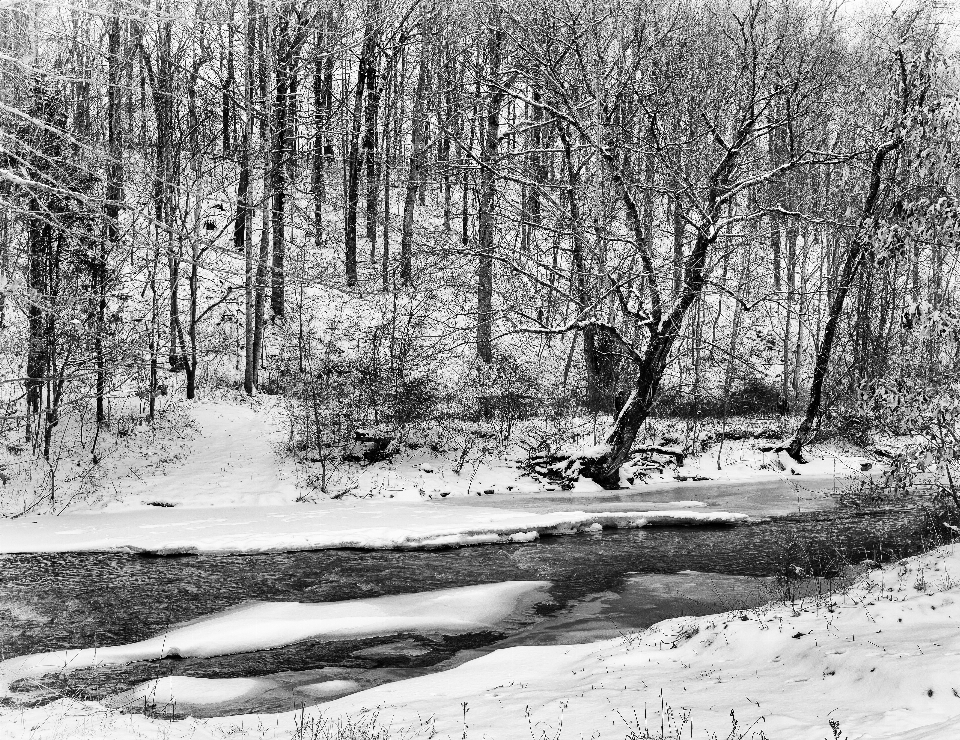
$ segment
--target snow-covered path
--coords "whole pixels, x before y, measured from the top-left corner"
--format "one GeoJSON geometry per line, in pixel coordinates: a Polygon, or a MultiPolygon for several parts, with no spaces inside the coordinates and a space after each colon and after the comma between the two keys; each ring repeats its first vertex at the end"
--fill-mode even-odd
{"type": "Polygon", "coordinates": [[[151,477],[127,478],[117,485],[122,498],[107,509],[138,508],[149,502],[191,507],[273,505],[294,503],[299,493],[293,464],[276,453],[276,447],[283,439],[273,399],[266,399],[255,403],[239,403],[207,401],[190,405],[188,411],[194,422],[194,433],[188,450],[177,463],[168,465],[151,477]]]}

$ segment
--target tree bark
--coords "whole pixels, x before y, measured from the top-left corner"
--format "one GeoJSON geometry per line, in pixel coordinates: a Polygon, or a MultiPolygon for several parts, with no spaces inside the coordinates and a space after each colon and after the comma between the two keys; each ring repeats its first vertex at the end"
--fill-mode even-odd
{"type": "Polygon", "coordinates": [[[244,254],[244,390],[249,396],[254,394],[257,382],[257,366],[255,348],[255,263],[252,236],[252,223],[253,209],[250,196],[251,158],[254,113],[253,107],[254,63],[256,51],[256,0],[248,0],[245,48],[244,95],[244,126],[240,144],[239,159],[240,170],[239,175],[236,218],[234,224],[234,246],[235,252],[244,254]]]}
{"type": "Polygon", "coordinates": [[[480,159],[480,193],[478,215],[478,307],[476,345],[478,358],[485,363],[491,363],[493,359],[492,337],[493,319],[492,299],[493,295],[493,270],[495,255],[495,219],[496,181],[501,108],[506,93],[498,86],[502,62],[504,32],[500,21],[499,10],[495,9],[491,14],[487,40],[487,71],[491,84],[485,111],[485,123],[482,133],[480,159]]]}
{"type": "Polygon", "coordinates": [[[273,123],[274,132],[272,174],[272,257],[271,286],[271,310],[274,318],[283,318],[285,311],[285,282],[286,218],[287,172],[291,149],[292,134],[289,113],[289,88],[292,56],[293,52],[290,39],[289,20],[290,8],[282,6],[276,23],[276,42],[275,93],[273,123]]]}
{"type": "Polygon", "coordinates": [[[379,115],[381,92],[381,85],[378,81],[378,61],[380,41],[379,32],[381,17],[380,0],[368,0],[368,33],[372,39],[370,46],[371,52],[367,72],[367,97],[365,113],[363,145],[366,174],[366,201],[365,206],[366,236],[370,243],[370,265],[376,265],[377,219],[378,212],[379,180],[377,169],[378,160],[377,153],[377,124],[379,115]]]}
{"type": "Polygon", "coordinates": [[[105,239],[97,251],[94,267],[93,283],[95,290],[95,312],[94,345],[96,369],[96,418],[98,425],[106,422],[105,398],[107,381],[107,374],[104,341],[106,333],[107,283],[108,257],[119,246],[119,228],[120,202],[123,196],[122,133],[121,113],[122,39],[120,19],[116,13],[109,21],[107,46],[108,45],[107,133],[109,160],[106,170],[105,207],[105,239]]]}
{"type": "Polygon", "coordinates": [[[362,124],[364,96],[375,51],[374,46],[375,38],[367,24],[365,32],[364,40],[358,65],[357,82],[355,90],[349,139],[349,150],[346,179],[345,250],[345,264],[346,282],[349,287],[357,284],[357,227],[361,166],[361,148],[360,135],[362,124]]]}
{"type": "Polygon", "coordinates": [[[404,202],[400,252],[400,280],[403,285],[409,285],[412,281],[413,228],[417,195],[421,180],[421,174],[425,164],[425,102],[428,59],[428,30],[424,21],[421,30],[421,41],[417,80],[411,114],[412,138],[404,202]]]}

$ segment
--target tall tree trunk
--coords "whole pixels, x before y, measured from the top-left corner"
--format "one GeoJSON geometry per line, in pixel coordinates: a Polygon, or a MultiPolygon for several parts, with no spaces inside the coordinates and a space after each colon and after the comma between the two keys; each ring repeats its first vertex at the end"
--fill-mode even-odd
{"type": "Polygon", "coordinates": [[[864,260],[869,233],[869,222],[877,213],[880,200],[883,168],[887,158],[902,146],[902,135],[896,134],[894,138],[880,146],[873,155],[869,187],[862,209],[862,231],[855,236],[849,248],[828,309],[828,316],[815,360],[809,400],[804,418],[787,448],[788,455],[799,462],[805,461],[802,454],[803,446],[811,437],[815,422],[822,406],[823,388],[829,368],[833,345],[846,296],[856,279],[864,260]]]}
{"type": "Polygon", "coordinates": [[[122,108],[121,89],[122,75],[121,58],[122,50],[121,25],[116,6],[114,6],[114,16],[109,20],[108,34],[107,145],[110,160],[106,166],[105,214],[105,240],[98,248],[95,263],[94,285],[96,296],[94,342],[96,369],[96,420],[99,425],[106,421],[105,399],[107,375],[104,342],[106,332],[107,282],[107,257],[119,247],[119,231],[118,224],[123,184],[121,112],[122,108]]]}
{"type": "Polygon", "coordinates": [[[323,28],[318,29],[316,36],[313,88],[314,96],[314,129],[311,184],[313,202],[314,244],[316,251],[322,247],[324,238],[323,217],[323,209],[325,200],[326,130],[328,125],[326,103],[326,92],[324,71],[326,58],[330,56],[330,51],[327,45],[326,19],[323,28]]]}
{"type": "Polygon", "coordinates": [[[168,320],[167,324],[168,360],[171,371],[178,372],[183,368],[183,359],[178,350],[178,334],[180,329],[179,300],[180,265],[179,240],[174,238],[175,221],[176,186],[179,179],[178,155],[174,145],[174,73],[175,67],[172,55],[172,21],[168,18],[158,24],[157,70],[154,88],[154,104],[156,120],[156,166],[154,192],[156,217],[159,231],[157,237],[165,243],[168,272],[168,320]]]}
{"type": "Polygon", "coordinates": [[[244,390],[249,395],[253,395],[257,382],[257,364],[254,346],[255,314],[255,265],[252,236],[252,223],[253,209],[250,195],[251,163],[254,112],[253,107],[254,61],[256,53],[256,29],[257,17],[256,0],[248,0],[245,46],[244,91],[244,123],[239,154],[240,171],[239,175],[236,218],[234,224],[234,252],[244,254],[244,390]]]}
{"type": "Polygon", "coordinates": [[[382,20],[380,0],[368,0],[368,28],[367,33],[371,38],[371,52],[367,73],[367,95],[363,144],[366,173],[366,199],[365,206],[366,236],[370,243],[370,265],[376,265],[377,218],[379,194],[379,179],[377,171],[377,124],[379,115],[381,92],[381,85],[378,80],[379,30],[382,20]]]}
{"type": "Polygon", "coordinates": [[[383,175],[383,210],[381,268],[382,291],[387,292],[390,287],[389,262],[390,258],[391,198],[391,169],[393,165],[393,160],[391,154],[392,143],[391,134],[392,107],[394,98],[393,91],[397,84],[393,81],[394,65],[394,57],[390,57],[384,77],[384,85],[386,93],[386,99],[383,118],[384,122],[381,152],[381,168],[383,175]]]}
{"type": "MultiPolygon", "coordinates": [[[[786,155],[785,132],[780,120],[785,117],[784,104],[775,98],[770,109],[770,114],[774,119],[768,134],[768,155],[770,168],[777,167],[783,162],[786,155]]],[[[769,215],[769,226],[770,252],[773,262],[773,287],[775,292],[779,292],[781,288],[782,260],[782,239],[783,217],[774,209],[769,215]]],[[[779,209],[784,207],[784,180],[782,176],[773,176],[768,183],[768,208],[779,209]]]]}
{"type": "Polygon", "coordinates": [[[282,4],[276,23],[276,47],[275,92],[273,127],[275,135],[273,146],[274,155],[272,167],[272,248],[271,293],[271,310],[274,318],[283,318],[285,309],[285,277],[284,266],[286,246],[286,201],[288,161],[291,155],[291,129],[288,98],[292,56],[289,25],[291,8],[282,4]]]}
{"type": "MultiPolygon", "coordinates": [[[[564,127],[558,127],[558,132],[563,146],[564,162],[567,175],[566,199],[569,210],[569,226],[571,234],[571,259],[572,279],[578,312],[584,312],[591,304],[591,293],[585,259],[585,249],[579,200],[580,181],[578,168],[574,165],[572,145],[569,131],[564,127]]],[[[587,324],[583,329],[583,354],[585,373],[585,398],[587,408],[593,411],[599,411],[603,405],[599,385],[600,374],[597,341],[597,327],[593,324],[587,324]]],[[[539,211],[539,193],[536,202],[539,211]]]]}
{"type": "Polygon", "coordinates": [[[262,360],[265,323],[265,299],[268,286],[270,262],[271,218],[271,194],[273,158],[271,143],[274,139],[274,128],[272,120],[272,107],[269,97],[273,89],[273,17],[272,6],[268,4],[265,12],[261,14],[260,19],[262,25],[261,40],[261,56],[260,97],[264,102],[260,128],[260,139],[263,149],[260,241],[255,281],[254,300],[254,321],[253,358],[257,371],[253,377],[254,386],[258,384],[259,368],[262,360]]]}
{"type": "Polygon", "coordinates": [[[35,197],[30,200],[29,210],[31,214],[27,229],[27,286],[38,298],[30,302],[28,310],[28,332],[25,387],[27,420],[26,429],[26,441],[31,442],[34,420],[39,424],[44,383],[44,379],[47,375],[49,360],[46,316],[42,306],[49,293],[48,282],[48,256],[51,249],[52,227],[42,217],[46,210],[35,197]]]}
{"type": "Polygon", "coordinates": [[[421,26],[421,41],[418,65],[418,74],[411,114],[412,138],[404,202],[400,252],[400,280],[403,285],[410,285],[412,278],[412,256],[413,228],[417,195],[421,180],[421,174],[425,164],[425,128],[426,122],[425,103],[428,60],[428,30],[425,20],[421,26]]]}
{"type": "Polygon", "coordinates": [[[529,251],[542,221],[541,191],[546,179],[546,174],[543,155],[544,141],[542,94],[538,88],[534,88],[531,93],[532,101],[532,124],[529,137],[531,150],[528,156],[527,168],[531,182],[527,190],[523,210],[525,221],[522,227],[522,247],[525,252],[529,251]]]}
{"type": "Polygon", "coordinates": [[[491,363],[493,359],[492,337],[493,319],[493,272],[495,253],[495,207],[501,108],[506,92],[499,86],[501,70],[504,34],[501,22],[499,9],[494,9],[489,20],[490,24],[487,34],[487,72],[490,83],[485,112],[485,123],[482,133],[480,159],[480,193],[478,215],[478,300],[476,344],[478,357],[482,362],[491,363]]]}
{"type": "Polygon", "coordinates": [[[347,286],[352,286],[357,284],[357,227],[361,166],[361,148],[360,135],[362,124],[363,104],[368,78],[373,62],[375,38],[367,24],[359,61],[349,137],[349,149],[346,178],[345,249],[345,269],[347,286]]]}
{"type": "Polygon", "coordinates": [[[226,71],[224,79],[221,104],[222,114],[222,144],[224,156],[232,156],[234,143],[234,109],[233,98],[236,80],[235,70],[234,47],[235,20],[236,0],[230,0],[227,27],[226,71]]]}
{"type": "Polygon", "coordinates": [[[791,387],[791,368],[792,334],[794,314],[793,308],[796,271],[796,245],[798,233],[798,227],[795,219],[791,218],[787,222],[784,230],[786,251],[784,305],[784,321],[783,340],[781,357],[782,367],[781,387],[778,412],[782,415],[788,414],[792,408],[791,387]]]}
{"type": "Polygon", "coordinates": [[[451,156],[452,144],[450,131],[454,121],[453,98],[453,62],[449,59],[450,51],[446,49],[441,52],[447,55],[443,68],[444,77],[442,81],[442,107],[444,120],[438,150],[438,163],[441,169],[442,178],[443,222],[444,231],[449,233],[452,228],[451,222],[452,208],[451,167],[451,156]]]}

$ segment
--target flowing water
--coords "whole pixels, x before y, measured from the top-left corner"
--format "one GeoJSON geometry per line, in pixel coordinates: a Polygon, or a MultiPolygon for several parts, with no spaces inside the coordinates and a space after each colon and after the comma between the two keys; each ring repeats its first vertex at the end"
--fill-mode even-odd
{"type": "MultiPolygon", "coordinates": [[[[306,641],[278,649],[202,659],[167,660],[79,671],[41,679],[44,701],[63,696],[100,699],[150,679],[171,675],[213,678],[268,676],[281,688],[243,703],[196,710],[192,714],[282,710],[310,700],[297,687],[327,679],[349,679],[361,688],[446,668],[484,652],[509,645],[576,642],[612,636],[675,616],[748,608],[772,599],[784,576],[844,577],[844,562],[887,559],[915,553],[925,546],[916,533],[916,514],[901,511],[864,514],[817,511],[731,527],[651,528],[554,537],[527,544],[507,544],[432,551],[380,551],[334,550],[254,555],[206,555],[170,558],[148,558],[116,553],[31,554],[0,557],[0,650],[3,658],[35,652],[128,643],[150,637],[173,625],[253,600],[319,602],[372,597],[510,580],[550,580],[549,598],[492,631],[462,635],[420,634],[334,642],[306,641]]],[[[22,690],[36,690],[36,682],[23,682],[22,690]]]]}

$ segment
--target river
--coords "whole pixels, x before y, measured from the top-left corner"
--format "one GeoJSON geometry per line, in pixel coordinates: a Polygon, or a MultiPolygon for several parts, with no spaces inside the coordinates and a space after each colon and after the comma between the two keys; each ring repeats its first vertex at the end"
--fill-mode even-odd
{"type": "MultiPolygon", "coordinates": [[[[307,641],[278,649],[202,659],[167,660],[80,671],[43,679],[41,702],[64,696],[98,700],[149,679],[173,674],[209,678],[271,676],[285,688],[245,701],[242,706],[222,705],[211,713],[285,710],[309,700],[296,687],[326,679],[349,679],[362,688],[446,668],[490,650],[513,645],[581,642],[621,635],[670,617],[753,607],[785,594],[783,588],[825,589],[850,576],[849,563],[890,559],[915,553],[926,546],[916,534],[916,514],[902,511],[868,513],[830,510],[820,503],[801,504],[800,513],[786,513],[798,503],[796,489],[773,486],[747,504],[758,520],[732,527],[652,528],[549,537],[536,542],[426,551],[329,550],[249,555],[204,555],[157,559],[117,553],[18,554],[0,557],[0,646],[3,658],[35,652],[129,643],[152,636],[171,626],[253,600],[319,602],[371,597],[510,580],[549,580],[548,599],[489,632],[460,635],[405,635],[333,642],[307,641]]],[[[636,507],[637,493],[611,493],[577,503],[575,494],[549,493],[527,498],[526,506],[551,508],[559,497],[568,505],[636,507]]],[[[715,485],[684,488],[684,500],[699,500],[707,506],[729,505],[734,494],[715,485]]],[[[824,482],[812,500],[823,501],[824,482]]],[[[487,505],[488,498],[469,505],[487,505]]]]}

